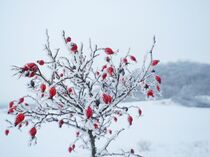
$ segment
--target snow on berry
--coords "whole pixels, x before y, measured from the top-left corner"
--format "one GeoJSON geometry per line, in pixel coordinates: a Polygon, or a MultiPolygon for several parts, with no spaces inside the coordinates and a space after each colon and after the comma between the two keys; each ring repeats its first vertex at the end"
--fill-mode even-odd
{"type": "Polygon", "coordinates": [[[16,126],[22,122],[25,118],[25,115],[23,113],[19,113],[16,117],[15,122],[15,126],[16,126]]]}
{"type": "Polygon", "coordinates": [[[110,104],[112,101],[112,96],[104,93],[102,96],[102,98],[105,104],[110,104]]]}

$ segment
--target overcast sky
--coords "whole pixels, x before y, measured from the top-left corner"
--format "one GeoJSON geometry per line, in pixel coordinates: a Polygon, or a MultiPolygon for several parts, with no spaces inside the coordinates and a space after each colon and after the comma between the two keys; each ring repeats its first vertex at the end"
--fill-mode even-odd
{"type": "Polygon", "coordinates": [[[102,47],[110,46],[114,49],[119,49],[124,52],[131,46],[132,53],[137,55],[137,58],[142,58],[144,52],[150,49],[153,35],[157,36],[157,45],[154,52],[155,57],[161,60],[162,63],[172,61],[185,60],[210,63],[210,0],[73,0],[37,0],[33,1],[27,0],[0,0],[0,50],[1,64],[0,69],[1,73],[0,82],[0,102],[6,102],[12,99],[19,98],[22,94],[26,93],[25,86],[25,82],[12,77],[12,72],[10,71],[11,65],[24,65],[26,62],[36,60],[44,57],[43,46],[45,42],[45,29],[48,28],[54,48],[63,47],[61,35],[61,31],[64,30],[76,41],[88,44],[88,39],[91,38],[93,42],[102,47]]]}

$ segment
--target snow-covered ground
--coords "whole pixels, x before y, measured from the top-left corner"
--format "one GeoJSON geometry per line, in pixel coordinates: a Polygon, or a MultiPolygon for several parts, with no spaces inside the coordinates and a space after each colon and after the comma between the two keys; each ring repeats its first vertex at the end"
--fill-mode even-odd
{"type": "MultiPolygon", "coordinates": [[[[127,103],[127,106],[134,104],[138,104],[143,109],[143,115],[140,119],[134,118],[134,125],[130,127],[127,126],[127,121],[124,119],[119,120],[119,123],[127,128],[111,146],[111,148],[115,150],[123,148],[127,149],[134,148],[142,155],[145,157],[210,157],[210,108],[189,108],[174,104],[174,103],[169,100],[163,100],[161,101],[137,102],[127,103]]],[[[41,130],[38,131],[38,144],[34,146],[29,147],[28,144],[29,141],[28,130],[24,129],[22,131],[12,130],[8,137],[3,134],[6,127],[5,119],[7,115],[0,111],[0,157],[53,157],[68,157],[66,156],[77,157],[88,156],[87,152],[82,153],[81,149],[76,149],[74,153],[69,154],[67,150],[69,145],[74,139],[75,131],[67,127],[60,129],[54,124],[44,125],[41,130]]]]}

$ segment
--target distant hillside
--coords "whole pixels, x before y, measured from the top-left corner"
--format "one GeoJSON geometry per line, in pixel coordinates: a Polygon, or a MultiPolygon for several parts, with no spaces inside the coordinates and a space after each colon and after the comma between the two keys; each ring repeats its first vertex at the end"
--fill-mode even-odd
{"type": "MultiPolygon", "coordinates": [[[[156,72],[157,74],[161,76],[162,80],[162,87],[161,85],[162,93],[162,97],[160,98],[171,98],[175,101],[181,104],[189,106],[208,107],[210,107],[210,99],[205,96],[210,96],[210,66],[209,64],[205,64],[189,62],[175,62],[173,63],[161,64],[157,67],[156,72]]],[[[136,92],[135,96],[137,94],[139,99],[143,98],[140,92],[136,92]]]]}
{"type": "Polygon", "coordinates": [[[163,86],[162,84],[163,96],[164,98],[179,97],[179,96],[184,97],[193,97],[199,95],[210,95],[210,65],[208,64],[204,64],[189,62],[174,62],[176,63],[160,64],[160,66],[156,69],[157,73],[162,77],[163,86]]]}
{"type": "Polygon", "coordinates": [[[191,106],[206,107],[210,107],[210,102],[208,98],[205,96],[210,96],[210,66],[209,64],[205,64],[189,62],[176,62],[174,63],[162,64],[156,69],[157,73],[161,75],[163,84],[162,85],[162,92],[163,98],[171,98],[175,101],[184,105],[191,106]]]}

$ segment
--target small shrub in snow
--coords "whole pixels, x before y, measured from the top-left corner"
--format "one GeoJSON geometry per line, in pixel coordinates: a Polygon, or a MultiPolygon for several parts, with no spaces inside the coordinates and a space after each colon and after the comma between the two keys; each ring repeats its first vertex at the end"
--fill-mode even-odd
{"type": "MultiPolygon", "coordinates": [[[[145,56],[141,67],[137,64],[141,61],[129,52],[117,62],[115,58],[120,52],[108,47],[100,49],[97,45],[93,47],[90,41],[89,49],[85,51],[82,44],[78,46],[71,37],[66,37],[63,31],[63,39],[67,49],[66,55],[61,55],[60,48],[53,52],[50,46],[49,37],[47,31],[47,43],[45,46],[48,58],[32,62],[27,63],[23,66],[14,66],[14,69],[19,77],[26,77],[29,81],[29,88],[32,93],[24,96],[17,100],[11,101],[9,104],[8,114],[15,116],[14,122],[9,121],[9,128],[21,128],[29,126],[28,124],[33,127],[28,128],[31,141],[36,143],[38,133],[44,123],[56,122],[61,130],[66,125],[76,129],[75,140],[71,141],[69,147],[67,146],[69,153],[73,153],[75,149],[81,149],[79,148],[89,149],[92,157],[111,156],[141,156],[132,148],[126,151],[116,152],[107,151],[111,143],[125,129],[127,125],[133,125],[137,116],[131,116],[130,109],[135,108],[139,118],[142,113],[141,109],[137,106],[124,106],[120,103],[133,93],[135,89],[140,87],[147,98],[154,97],[160,90],[161,77],[155,74],[154,69],[160,60],[153,60],[153,49],[156,42],[154,37],[154,42],[150,51],[145,56]],[[110,128],[112,123],[117,123],[120,116],[126,116],[125,126],[121,126],[117,131],[110,128]],[[107,139],[102,148],[100,148],[95,144],[102,139],[107,139]],[[96,65],[96,61],[103,57],[105,58],[103,63],[96,65]],[[130,66],[136,64],[137,70],[133,72],[130,66]],[[28,103],[30,99],[34,103],[28,103]]],[[[9,129],[5,134],[9,135],[9,129]]]]}

